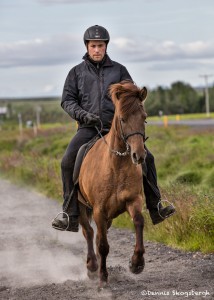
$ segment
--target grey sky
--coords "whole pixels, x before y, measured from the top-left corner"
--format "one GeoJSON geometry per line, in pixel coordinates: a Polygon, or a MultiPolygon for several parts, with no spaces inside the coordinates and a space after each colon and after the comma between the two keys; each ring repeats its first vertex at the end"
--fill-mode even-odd
{"type": "Polygon", "coordinates": [[[213,74],[214,62],[214,38],[213,34],[214,22],[214,2],[210,0],[131,0],[110,0],[97,1],[81,0],[77,1],[65,0],[0,0],[0,97],[14,97],[60,95],[62,90],[65,78],[69,70],[76,64],[80,62],[85,50],[82,38],[84,32],[87,27],[96,24],[102,25],[108,29],[111,39],[108,49],[108,53],[112,59],[118,61],[126,66],[137,84],[146,85],[152,88],[158,85],[168,86],[173,82],[179,80],[195,85],[204,84],[200,75],[204,73],[213,74]]]}

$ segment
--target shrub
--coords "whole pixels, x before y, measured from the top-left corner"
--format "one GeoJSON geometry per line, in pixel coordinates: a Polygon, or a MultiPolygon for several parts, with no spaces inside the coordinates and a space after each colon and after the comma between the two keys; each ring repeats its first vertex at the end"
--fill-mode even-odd
{"type": "Polygon", "coordinates": [[[196,185],[201,183],[202,179],[202,174],[196,171],[187,171],[181,174],[176,177],[175,181],[182,184],[194,184],[196,185]]]}

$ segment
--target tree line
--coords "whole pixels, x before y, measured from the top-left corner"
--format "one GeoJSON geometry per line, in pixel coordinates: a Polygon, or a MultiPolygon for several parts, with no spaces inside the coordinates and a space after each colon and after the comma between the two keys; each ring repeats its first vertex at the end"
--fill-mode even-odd
{"type": "MultiPolygon", "coordinates": [[[[179,81],[173,83],[168,89],[161,86],[159,86],[149,92],[147,101],[145,103],[146,111],[150,116],[159,115],[161,111],[165,115],[177,114],[196,113],[201,113],[206,111],[205,100],[205,90],[202,88],[194,88],[189,84],[179,81]]],[[[214,111],[214,85],[209,88],[210,111],[214,111]]]]}

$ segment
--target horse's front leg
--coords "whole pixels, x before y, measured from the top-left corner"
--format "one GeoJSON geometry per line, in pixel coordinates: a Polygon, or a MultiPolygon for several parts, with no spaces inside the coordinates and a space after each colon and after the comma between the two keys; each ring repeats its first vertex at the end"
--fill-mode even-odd
{"type": "Polygon", "coordinates": [[[141,212],[142,210],[142,200],[140,196],[139,199],[137,199],[127,206],[127,210],[133,220],[134,225],[135,227],[136,239],[136,243],[133,256],[132,257],[130,263],[130,267],[129,265],[131,272],[132,272],[136,274],[141,273],[143,270],[145,265],[144,256],[145,250],[143,242],[143,237],[144,219],[141,212]]]}
{"type": "Polygon", "coordinates": [[[100,263],[100,285],[101,287],[105,286],[108,280],[108,275],[106,263],[107,256],[109,252],[109,246],[107,238],[107,230],[108,226],[107,221],[106,221],[104,216],[99,212],[94,212],[94,219],[96,223],[97,227],[97,235],[96,240],[97,250],[99,255],[100,263]]]}

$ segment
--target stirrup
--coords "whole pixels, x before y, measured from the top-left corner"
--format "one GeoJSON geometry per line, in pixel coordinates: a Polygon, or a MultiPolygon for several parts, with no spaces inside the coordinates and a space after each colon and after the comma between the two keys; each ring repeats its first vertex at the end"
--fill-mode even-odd
{"type": "Polygon", "coordinates": [[[159,215],[163,220],[171,216],[175,213],[175,207],[172,203],[167,200],[160,200],[157,205],[158,213],[159,215]],[[170,207],[171,205],[173,209],[174,207],[174,211],[168,215],[164,217],[165,216],[162,216],[160,212],[160,208],[161,202],[166,202],[170,204],[170,207]]]}
{"type": "Polygon", "coordinates": [[[61,212],[59,213],[58,213],[54,219],[53,218],[52,223],[56,220],[59,215],[63,214],[64,215],[65,214],[67,218],[68,224],[66,228],[65,229],[61,229],[57,228],[52,225],[53,228],[56,229],[63,231],[67,231],[67,230],[69,227],[69,215],[65,212],[61,212]]]}

